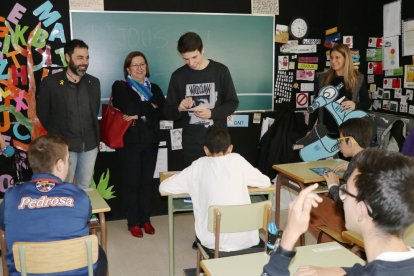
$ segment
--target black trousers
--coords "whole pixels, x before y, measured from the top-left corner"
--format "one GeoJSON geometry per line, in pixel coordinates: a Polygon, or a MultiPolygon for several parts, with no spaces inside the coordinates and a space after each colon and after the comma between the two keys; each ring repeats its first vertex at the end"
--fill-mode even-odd
{"type": "Polygon", "coordinates": [[[148,144],[144,145],[140,144],[130,144],[122,148],[117,150],[122,177],[122,198],[126,211],[128,227],[136,226],[150,221],[152,194],[152,181],[157,159],[158,144],[148,144]]]}
{"type": "Polygon", "coordinates": [[[105,276],[107,275],[108,267],[107,257],[101,246],[99,244],[99,251],[97,263],[96,267],[94,269],[94,275],[97,276],[105,276]]]}
{"type": "Polygon", "coordinates": [[[182,142],[183,148],[183,157],[184,161],[183,168],[185,168],[191,165],[191,163],[201,157],[206,156],[203,148],[205,144],[205,137],[207,132],[207,128],[203,126],[197,125],[188,125],[183,130],[182,142]]]}

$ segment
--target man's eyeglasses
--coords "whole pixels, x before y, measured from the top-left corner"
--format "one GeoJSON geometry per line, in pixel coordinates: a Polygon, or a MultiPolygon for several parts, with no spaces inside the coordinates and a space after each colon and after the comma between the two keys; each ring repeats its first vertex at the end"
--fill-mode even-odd
{"type": "Polygon", "coordinates": [[[130,67],[136,67],[140,69],[145,68],[146,64],[147,63],[143,63],[139,64],[131,64],[130,67]]]}
{"type": "Polygon", "coordinates": [[[339,143],[343,140],[354,138],[351,136],[343,136],[345,137],[341,137],[337,138],[338,143],[339,143]]]}
{"type": "MultiPolygon", "coordinates": [[[[341,201],[344,201],[348,195],[349,196],[354,198],[358,201],[362,201],[358,199],[358,196],[351,193],[346,189],[346,184],[343,184],[339,186],[339,197],[341,201]]],[[[367,210],[368,214],[371,218],[374,218],[372,209],[364,200],[365,205],[367,206],[367,210]]]]}
{"type": "Polygon", "coordinates": [[[350,196],[356,199],[357,199],[357,195],[355,195],[349,192],[346,188],[346,184],[343,184],[339,186],[339,196],[342,201],[344,201],[348,195],[349,196],[350,196]]]}

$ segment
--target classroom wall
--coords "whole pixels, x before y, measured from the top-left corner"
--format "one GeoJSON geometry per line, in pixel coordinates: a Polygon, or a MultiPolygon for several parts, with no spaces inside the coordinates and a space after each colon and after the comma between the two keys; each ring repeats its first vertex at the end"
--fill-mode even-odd
{"type": "MultiPolygon", "coordinates": [[[[383,5],[394,1],[394,0],[364,1],[357,1],[353,0],[349,1],[309,1],[293,0],[291,1],[280,1],[280,8],[281,14],[276,17],[276,24],[288,25],[294,16],[299,16],[304,17],[309,22],[310,28],[310,32],[306,38],[320,38],[324,42],[325,34],[325,30],[334,27],[338,27],[338,32],[342,35],[349,35],[353,36],[353,49],[359,50],[360,60],[359,70],[367,77],[367,70],[366,51],[368,47],[368,37],[381,37],[383,32],[383,5]]],[[[413,17],[414,1],[402,0],[401,19],[407,19],[413,17]]],[[[372,114],[379,116],[383,114],[390,114],[385,117],[397,117],[413,118],[413,115],[406,113],[397,111],[397,112],[381,108],[372,114]]],[[[297,108],[295,102],[295,93],[300,92],[294,88],[291,99],[288,103],[275,104],[275,109],[287,109],[306,110],[306,108],[297,108]]],[[[328,49],[319,44],[317,47],[319,59],[318,71],[324,71],[326,58],[325,53],[328,49]]],[[[412,64],[411,56],[403,57],[401,49],[402,44],[400,35],[400,56],[399,61],[401,66],[408,64],[412,64]]],[[[279,49],[282,44],[276,43],[275,48],[275,74],[277,74],[277,56],[281,54],[279,49]]],[[[382,87],[384,75],[375,75],[375,83],[377,87],[382,87]]],[[[394,99],[394,92],[391,90],[391,100],[401,101],[398,99],[394,99]]],[[[301,54],[300,56],[315,56],[315,54],[301,54]]],[[[408,101],[408,104],[414,105],[414,101],[408,101]]],[[[403,95],[405,94],[405,89],[402,89],[403,95]]],[[[310,92],[310,97],[314,94],[310,92]]]]}
{"type": "MultiPolygon", "coordinates": [[[[347,1],[337,0],[279,0],[280,15],[276,16],[276,23],[288,25],[291,19],[296,16],[302,16],[308,19],[310,26],[309,38],[323,38],[325,29],[335,26],[339,27],[341,33],[353,35],[355,48],[366,49],[368,36],[382,36],[382,5],[392,1],[376,0],[351,0],[347,1]]],[[[105,10],[129,11],[203,12],[212,13],[250,13],[251,0],[142,0],[138,1],[130,0],[125,1],[111,0],[104,0],[105,10]]],[[[256,163],[258,142],[260,133],[260,124],[253,124],[253,115],[249,113],[249,128],[230,128],[235,151],[240,153],[252,163],[256,163]]],[[[98,182],[102,174],[109,168],[110,176],[109,185],[113,185],[115,192],[120,186],[120,178],[116,160],[115,153],[101,153],[98,157],[94,179],[98,182]]],[[[28,9],[20,22],[29,27],[27,32],[23,35],[26,39],[39,20],[33,13],[33,9],[48,1],[40,0],[34,1],[20,1],[28,9]]],[[[69,5],[67,0],[52,0],[53,10],[57,10],[61,16],[57,22],[62,24],[66,39],[70,40],[69,19],[69,5]]],[[[4,110],[0,109],[0,131],[15,140],[22,142],[27,146],[30,141],[30,133],[27,128],[19,127],[21,136],[29,135],[29,139],[23,140],[16,136],[12,127],[5,129],[5,119],[4,110]]],[[[166,200],[158,195],[158,179],[154,179],[154,214],[166,214],[166,200]]],[[[169,151],[169,170],[182,170],[182,156],[180,151],[169,151]]],[[[4,26],[4,21],[17,1],[5,0],[0,5],[0,27],[4,26]]],[[[120,198],[115,198],[108,201],[114,210],[109,218],[119,218],[123,216],[120,198]]],[[[414,9],[414,2],[409,0],[403,0],[402,18],[411,17],[414,9]]],[[[8,174],[2,171],[4,166],[0,166],[0,192],[4,192],[10,184],[4,176],[8,174]]],[[[62,46],[62,42],[58,39],[49,43],[54,51],[62,46]]],[[[365,52],[361,51],[361,71],[366,73],[366,65],[364,61],[365,52]]],[[[52,51],[52,64],[62,65],[57,55],[52,51]]],[[[40,81],[43,70],[38,70],[34,75],[36,85],[40,81]]],[[[23,118],[30,119],[26,108],[17,113],[23,118]]],[[[162,134],[162,140],[166,140],[169,147],[169,133],[165,130],[162,134]]],[[[276,109],[294,109],[291,104],[280,106],[276,109]]],[[[18,86],[27,91],[30,85],[19,83],[18,86]]],[[[319,48],[318,55],[324,58],[324,49],[319,48]]],[[[17,56],[22,64],[26,64],[24,56],[17,56]]],[[[407,58],[402,58],[400,63],[408,63],[407,58]]],[[[15,107],[17,103],[11,99],[10,104],[15,107]]],[[[53,25],[45,29],[50,33],[53,25]]],[[[0,60],[4,58],[5,54],[1,53],[0,60]]],[[[1,81],[1,88],[6,87],[1,81]]],[[[276,46],[276,57],[279,51],[276,46]]],[[[324,62],[321,57],[321,67],[324,62]]],[[[0,102],[0,107],[5,103],[0,102]]],[[[0,164],[4,161],[0,158],[0,164]]],[[[4,38],[0,38],[2,43],[4,38]]]]}

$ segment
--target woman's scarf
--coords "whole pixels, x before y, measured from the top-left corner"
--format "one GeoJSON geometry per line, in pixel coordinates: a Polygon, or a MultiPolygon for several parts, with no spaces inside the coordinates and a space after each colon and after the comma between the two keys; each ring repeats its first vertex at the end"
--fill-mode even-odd
{"type": "Polygon", "coordinates": [[[153,97],[153,93],[151,91],[151,84],[148,78],[145,78],[144,84],[142,84],[135,80],[129,75],[127,77],[127,82],[130,88],[139,94],[142,100],[148,101],[153,97]]]}

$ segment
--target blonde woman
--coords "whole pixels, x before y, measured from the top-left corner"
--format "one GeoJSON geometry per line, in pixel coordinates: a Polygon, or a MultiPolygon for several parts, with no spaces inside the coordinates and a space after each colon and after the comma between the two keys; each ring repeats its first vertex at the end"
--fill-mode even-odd
{"type": "MultiPolygon", "coordinates": [[[[328,85],[332,85],[336,86],[342,82],[343,86],[339,91],[338,100],[343,98],[341,105],[344,110],[353,110],[358,109],[367,111],[371,104],[368,93],[367,86],[363,74],[359,72],[354,66],[350,49],[345,44],[338,43],[330,50],[330,69],[318,75],[318,90],[323,87],[328,85]]],[[[319,124],[323,124],[327,127],[328,133],[332,138],[339,138],[338,127],[333,117],[325,108],[321,108],[318,112],[311,113],[309,123],[309,130],[312,129],[317,119],[319,124]]]]}

